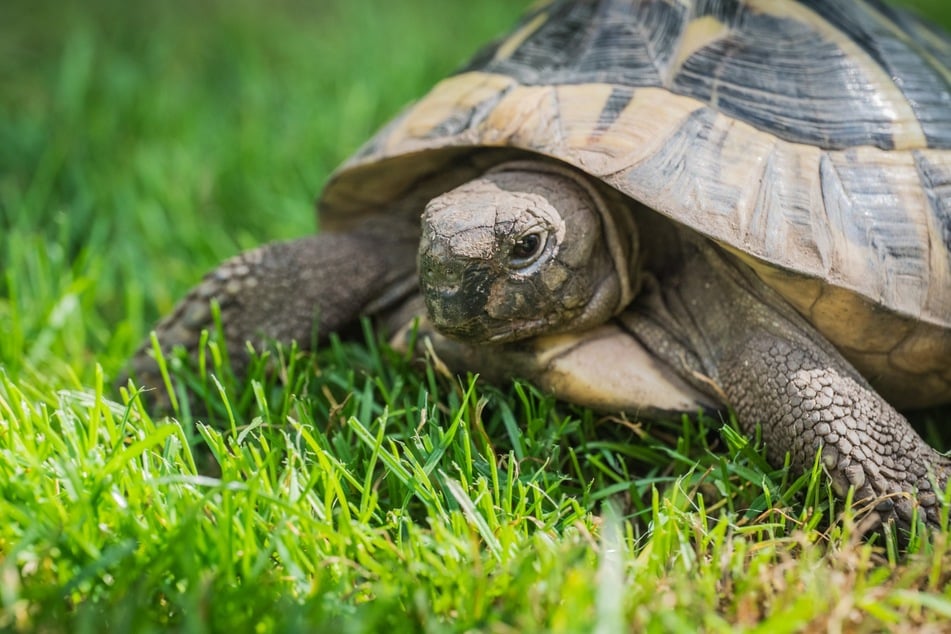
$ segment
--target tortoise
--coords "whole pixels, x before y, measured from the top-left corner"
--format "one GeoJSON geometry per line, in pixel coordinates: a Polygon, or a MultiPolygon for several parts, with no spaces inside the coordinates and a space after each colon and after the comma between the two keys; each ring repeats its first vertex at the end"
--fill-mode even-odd
{"type": "MultiPolygon", "coordinates": [[[[516,27],[396,117],[333,174],[318,203],[322,232],[295,241],[272,243],[233,258],[208,275],[155,330],[164,348],[196,349],[202,329],[212,329],[211,299],[218,303],[229,354],[238,371],[247,360],[246,342],[296,341],[305,348],[367,316],[400,343],[412,329],[453,370],[478,372],[490,380],[525,378],[568,402],[646,417],[731,407],[745,433],[760,427],[770,461],[806,471],[818,457],[836,492],[864,502],[875,520],[907,524],[917,515],[936,524],[951,461],[922,440],[898,410],[951,402],[951,40],[944,32],[878,0],[556,0],[532,8],[516,27]]],[[[161,386],[147,344],[129,366],[144,385],[161,386]]]]}

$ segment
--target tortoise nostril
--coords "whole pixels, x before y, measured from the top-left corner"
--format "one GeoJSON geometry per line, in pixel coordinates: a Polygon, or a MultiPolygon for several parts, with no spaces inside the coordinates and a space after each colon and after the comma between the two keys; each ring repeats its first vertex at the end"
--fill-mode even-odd
{"type": "Polygon", "coordinates": [[[419,267],[420,281],[424,286],[440,288],[450,286],[457,286],[461,283],[464,274],[463,267],[450,263],[438,258],[434,258],[424,254],[419,261],[419,267]]]}
{"type": "Polygon", "coordinates": [[[460,285],[456,284],[444,285],[434,289],[430,292],[433,296],[437,296],[441,300],[445,302],[454,300],[460,291],[460,285]]]}

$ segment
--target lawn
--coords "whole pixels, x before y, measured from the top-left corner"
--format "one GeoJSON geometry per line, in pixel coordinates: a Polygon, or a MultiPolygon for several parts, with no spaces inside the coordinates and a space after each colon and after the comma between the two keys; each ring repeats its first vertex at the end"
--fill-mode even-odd
{"type": "MultiPolygon", "coordinates": [[[[860,540],[852,519],[817,473],[795,479],[766,465],[758,446],[739,435],[732,421],[706,417],[652,423],[565,406],[521,383],[492,387],[473,377],[454,377],[388,349],[369,328],[358,341],[336,341],[314,356],[287,349],[261,360],[248,382],[235,382],[209,348],[215,379],[203,379],[210,416],[162,417],[114,392],[111,382],[150,327],[210,267],[241,249],[314,231],[313,201],[330,172],[391,116],[513,22],[528,0],[368,2],[364,0],[224,0],[147,2],[6,0],[0,7],[0,511],[0,631],[86,632],[211,631],[463,632],[936,631],[951,628],[951,550],[946,533],[915,533],[903,554],[890,539],[860,540]]],[[[919,416],[929,439],[951,416],[946,409],[919,416]]],[[[951,27],[945,0],[915,5],[951,27]]]]}

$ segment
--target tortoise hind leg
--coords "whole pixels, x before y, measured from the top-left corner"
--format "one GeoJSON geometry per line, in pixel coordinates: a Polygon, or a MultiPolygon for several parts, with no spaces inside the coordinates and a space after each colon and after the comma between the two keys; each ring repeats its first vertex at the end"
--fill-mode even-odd
{"type": "MultiPolygon", "coordinates": [[[[410,231],[394,226],[387,233],[382,226],[396,223],[373,222],[348,232],[319,234],[292,241],[271,243],[233,257],[211,272],[181,300],[173,312],[156,325],[155,332],[163,351],[168,352],[177,347],[184,347],[190,357],[196,356],[202,330],[214,331],[212,301],[219,305],[224,341],[233,370],[240,377],[249,359],[247,342],[257,345],[269,342],[289,344],[295,341],[303,348],[310,348],[316,339],[351,325],[361,316],[385,311],[416,289],[415,256],[418,240],[410,231]]],[[[159,368],[154,358],[151,343],[147,339],[131,359],[127,371],[140,385],[158,390],[153,399],[158,404],[167,403],[159,368]]],[[[120,377],[119,384],[123,386],[127,377],[120,377]]]]}

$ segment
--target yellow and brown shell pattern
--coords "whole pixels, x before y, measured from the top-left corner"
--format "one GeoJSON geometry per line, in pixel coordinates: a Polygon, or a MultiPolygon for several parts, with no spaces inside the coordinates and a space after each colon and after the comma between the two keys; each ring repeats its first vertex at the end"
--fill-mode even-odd
{"type": "Polygon", "coordinates": [[[578,0],[546,3],[532,10],[510,34],[481,51],[461,72],[441,82],[375,136],[334,175],[320,202],[324,225],[345,224],[354,213],[393,208],[396,200],[416,214],[421,200],[449,188],[518,151],[541,154],[575,166],[677,222],[711,238],[744,259],[839,348],[895,405],[924,405],[951,399],[951,41],[947,34],[878,0],[578,0]]]}

